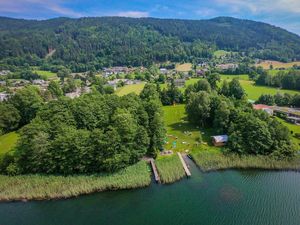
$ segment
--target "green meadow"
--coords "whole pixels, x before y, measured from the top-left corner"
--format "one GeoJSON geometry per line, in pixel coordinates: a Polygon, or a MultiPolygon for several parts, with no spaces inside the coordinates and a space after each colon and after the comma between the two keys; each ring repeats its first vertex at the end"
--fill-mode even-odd
{"type": "Polygon", "coordinates": [[[35,72],[39,75],[43,77],[43,78],[47,80],[48,79],[57,79],[57,74],[49,71],[39,70],[34,70],[34,72],[35,72]]]}
{"type": "Polygon", "coordinates": [[[142,83],[138,84],[126,85],[122,87],[117,89],[115,93],[119,96],[123,96],[130,93],[134,93],[139,94],[143,89],[145,85],[145,83],[142,83]]]}
{"type": "Polygon", "coordinates": [[[12,132],[5,134],[1,136],[0,137],[0,155],[4,154],[8,152],[14,148],[17,142],[18,138],[18,134],[16,132],[12,132]]]}

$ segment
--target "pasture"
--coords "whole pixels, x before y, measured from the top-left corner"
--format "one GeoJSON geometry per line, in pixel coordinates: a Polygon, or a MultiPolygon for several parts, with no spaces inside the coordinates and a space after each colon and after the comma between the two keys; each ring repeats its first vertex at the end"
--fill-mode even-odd
{"type": "Polygon", "coordinates": [[[273,67],[273,69],[283,68],[287,69],[288,68],[292,68],[294,64],[295,65],[300,66],[300,61],[291,62],[287,63],[280,62],[278,61],[266,60],[259,63],[255,65],[257,66],[261,66],[265,69],[270,69],[271,64],[273,67]]]}
{"type": "Polygon", "coordinates": [[[133,93],[140,94],[140,93],[143,89],[145,85],[145,83],[141,83],[139,84],[125,85],[125,86],[118,88],[115,92],[118,96],[122,96],[126,95],[130,93],[133,93]]]}
{"type": "Polygon", "coordinates": [[[175,70],[179,72],[187,72],[191,70],[192,68],[192,64],[190,63],[185,63],[183,64],[177,64],[175,70]]]}
{"type": "Polygon", "coordinates": [[[48,79],[57,79],[57,74],[49,71],[39,70],[34,70],[34,72],[35,72],[43,78],[47,80],[48,79]]]}
{"type": "Polygon", "coordinates": [[[18,138],[18,134],[15,132],[11,132],[0,136],[0,155],[4,154],[12,150],[16,145],[18,138]]]}
{"type": "Polygon", "coordinates": [[[292,95],[299,93],[300,93],[299,91],[291,90],[286,90],[272,87],[262,86],[256,86],[254,82],[249,80],[248,75],[221,75],[221,79],[224,80],[228,80],[228,82],[234,78],[237,77],[239,78],[240,82],[246,93],[249,99],[253,100],[257,100],[262,94],[269,94],[274,95],[277,93],[288,93],[292,95]]]}
{"type": "Polygon", "coordinates": [[[214,52],[213,55],[215,58],[220,58],[224,56],[225,56],[231,52],[228,52],[224,50],[218,50],[214,52]]]}

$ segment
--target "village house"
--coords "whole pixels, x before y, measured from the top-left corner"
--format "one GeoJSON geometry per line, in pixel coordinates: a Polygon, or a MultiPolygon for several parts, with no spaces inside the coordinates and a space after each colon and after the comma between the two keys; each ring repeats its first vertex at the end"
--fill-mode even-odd
{"type": "Polygon", "coordinates": [[[77,88],[74,92],[66,93],[65,96],[70,98],[73,99],[79,97],[80,97],[81,93],[81,92],[80,88],[77,88]]]}
{"type": "Polygon", "coordinates": [[[175,86],[178,87],[184,87],[185,85],[185,79],[175,79],[174,82],[175,86]]]}
{"type": "Polygon", "coordinates": [[[32,84],[37,85],[41,85],[45,84],[45,81],[41,79],[35,79],[37,80],[32,80],[32,84]]]}
{"type": "Polygon", "coordinates": [[[5,76],[9,74],[11,72],[8,70],[1,70],[0,72],[0,76],[5,76]]]}
{"type": "Polygon", "coordinates": [[[160,68],[160,73],[165,75],[168,74],[168,70],[165,68],[160,68]]]}
{"type": "Polygon", "coordinates": [[[6,81],[0,81],[0,86],[6,86],[6,81]]]}
{"type": "Polygon", "coordinates": [[[278,116],[282,117],[283,114],[284,116],[284,118],[288,121],[295,124],[300,124],[300,110],[295,108],[281,107],[275,106],[274,108],[273,106],[274,114],[276,114],[278,116]]]}
{"type": "Polygon", "coordinates": [[[220,64],[216,66],[218,69],[223,70],[230,70],[228,69],[234,70],[238,68],[238,65],[237,64],[229,63],[227,64],[220,64]]]}
{"type": "Polygon", "coordinates": [[[253,108],[256,110],[262,110],[266,112],[270,115],[272,116],[274,112],[273,107],[271,106],[266,105],[262,104],[253,104],[253,108]]]}
{"type": "Polygon", "coordinates": [[[228,136],[226,135],[219,135],[217,136],[212,136],[212,142],[214,146],[221,147],[225,145],[226,145],[226,144],[228,141],[228,136]]]}
{"type": "Polygon", "coordinates": [[[8,100],[8,99],[10,95],[8,93],[2,92],[0,94],[0,102],[7,100],[8,100]]]}
{"type": "Polygon", "coordinates": [[[200,69],[196,70],[196,77],[199,77],[204,78],[206,73],[208,70],[206,69],[200,69]]]}
{"type": "Polygon", "coordinates": [[[104,76],[107,77],[114,74],[120,74],[122,73],[126,74],[130,72],[129,68],[125,67],[113,67],[111,68],[104,68],[104,76]]]}

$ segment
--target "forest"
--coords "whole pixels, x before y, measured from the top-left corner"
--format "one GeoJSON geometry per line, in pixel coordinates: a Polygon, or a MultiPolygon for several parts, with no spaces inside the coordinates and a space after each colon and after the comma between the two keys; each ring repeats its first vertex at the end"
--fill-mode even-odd
{"type": "Polygon", "coordinates": [[[65,97],[60,97],[56,100],[45,102],[37,88],[29,86],[19,91],[7,102],[1,103],[0,129],[5,133],[20,128],[20,139],[14,151],[7,154],[0,160],[0,172],[12,175],[32,173],[55,174],[86,174],[117,171],[137,162],[145,155],[154,156],[163,147],[165,134],[162,108],[155,85],[147,84],[140,95],[130,94],[122,97],[112,94],[102,94],[97,91],[82,96],[73,100],[65,97]]]}
{"type": "Polygon", "coordinates": [[[193,62],[211,58],[215,50],[220,49],[238,52],[243,55],[263,59],[271,59],[285,62],[300,59],[300,40],[299,36],[277,27],[263,23],[226,17],[221,17],[208,20],[186,20],[143,18],[138,19],[117,17],[83,18],[78,19],[60,18],[39,21],[35,20],[25,20],[0,17],[0,67],[3,69],[7,67],[30,65],[31,66],[39,66],[45,70],[56,70],[56,66],[65,65],[74,72],[81,72],[100,69],[100,68],[118,65],[137,66],[148,66],[154,63],[170,61],[177,62],[188,61],[193,62]]]}

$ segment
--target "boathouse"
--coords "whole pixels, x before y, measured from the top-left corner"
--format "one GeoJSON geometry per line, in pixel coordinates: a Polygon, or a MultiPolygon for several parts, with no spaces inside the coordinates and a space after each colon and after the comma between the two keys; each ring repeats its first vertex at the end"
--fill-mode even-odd
{"type": "Polygon", "coordinates": [[[222,146],[226,145],[226,144],[228,141],[228,136],[226,135],[220,135],[216,136],[212,136],[212,142],[214,145],[215,146],[221,147],[222,146]]]}

